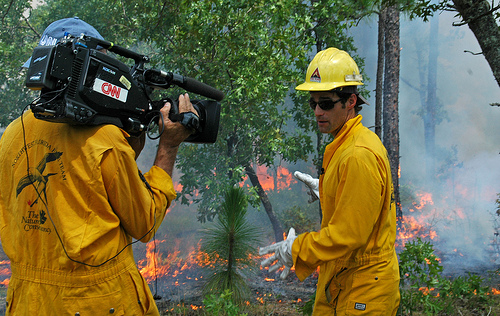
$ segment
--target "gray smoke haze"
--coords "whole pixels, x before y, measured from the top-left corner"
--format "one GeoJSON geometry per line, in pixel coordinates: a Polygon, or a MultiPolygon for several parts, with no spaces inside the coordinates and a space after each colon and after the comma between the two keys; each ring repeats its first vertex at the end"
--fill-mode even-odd
{"type": "MultiPolygon", "coordinates": [[[[430,182],[425,180],[426,163],[423,120],[417,113],[421,107],[420,94],[414,87],[420,87],[419,64],[427,66],[429,50],[430,23],[408,20],[401,16],[401,75],[399,101],[401,186],[410,186],[421,193],[431,193],[433,204],[428,204],[419,212],[408,212],[411,206],[403,205],[404,214],[418,217],[437,232],[435,248],[441,255],[445,269],[451,272],[500,264],[498,243],[500,239],[495,234],[496,225],[494,219],[496,193],[500,193],[500,108],[489,104],[500,101],[500,90],[483,55],[474,55],[468,52],[478,53],[482,51],[468,26],[454,27],[452,22],[457,20],[452,13],[446,12],[439,15],[439,32],[431,35],[438,37],[437,95],[447,118],[436,127],[436,162],[438,177],[430,182]],[[445,158],[454,158],[446,164],[445,158]]],[[[358,48],[358,54],[366,59],[365,72],[371,80],[367,85],[368,90],[375,91],[377,48],[377,21],[364,22],[353,32],[358,48]]],[[[374,106],[369,106],[362,110],[365,126],[374,126],[374,106]]],[[[376,93],[372,92],[369,101],[374,105],[376,93]]],[[[422,87],[428,87],[425,81],[422,87]]],[[[427,81],[427,71],[424,77],[427,81]]]]}
{"type": "MultiPolygon", "coordinates": [[[[500,90],[483,55],[474,55],[463,51],[480,52],[480,47],[468,26],[452,27],[453,13],[444,13],[439,16],[437,87],[437,95],[448,117],[436,127],[436,165],[439,169],[437,178],[429,182],[426,178],[424,128],[422,118],[417,114],[421,106],[419,92],[413,88],[421,85],[418,68],[420,55],[422,65],[426,65],[428,60],[430,23],[408,20],[401,16],[401,77],[399,99],[399,111],[401,181],[402,190],[407,187],[416,195],[429,196],[433,199],[418,210],[412,205],[403,205],[404,215],[413,216],[430,230],[435,231],[437,236],[432,240],[446,270],[457,274],[468,269],[478,269],[500,264],[498,239],[495,235],[494,213],[496,193],[500,193],[500,108],[488,105],[494,102],[500,102],[500,90]]],[[[351,30],[358,48],[358,54],[365,59],[365,75],[371,79],[365,85],[371,93],[369,100],[371,106],[365,106],[362,111],[364,125],[370,127],[374,125],[375,86],[377,53],[377,19],[375,18],[351,30]]],[[[149,141],[138,162],[142,170],[148,170],[153,161],[156,143],[149,141]]],[[[178,202],[165,220],[162,231],[170,230],[169,221],[176,212],[184,213],[178,202]]],[[[196,205],[189,206],[190,220],[195,222],[196,205]]],[[[271,229],[267,219],[263,216],[261,223],[265,223],[271,229]]],[[[303,190],[296,193],[307,199],[303,190]]],[[[308,171],[289,167],[292,172],[296,170],[308,171]]]]}

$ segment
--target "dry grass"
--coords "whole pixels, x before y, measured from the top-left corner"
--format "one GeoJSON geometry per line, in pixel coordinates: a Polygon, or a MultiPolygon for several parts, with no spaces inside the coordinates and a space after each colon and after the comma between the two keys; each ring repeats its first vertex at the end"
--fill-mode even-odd
{"type": "MultiPolygon", "coordinates": [[[[240,308],[240,313],[250,316],[300,316],[304,315],[298,310],[306,303],[303,301],[285,301],[268,299],[267,301],[259,302],[259,301],[240,308]]],[[[441,312],[433,315],[442,316],[448,315],[461,316],[500,316],[500,295],[489,295],[486,301],[473,299],[467,300],[456,300],[453,305],[453,311],[446,313],[441,312]]],[[[182,315],[193,316],[210,315],[204,307],[192,305],[185,303],[175,303],[171,302],[158,305],[162,316],[167,315],[178,316],[182,315]]],[[[427,316],[431,314],[423,311],[412,311],[411,316],[427,316]]],[[[399,313],[398,316],[409,316],[409,313],[399,313]]]]}

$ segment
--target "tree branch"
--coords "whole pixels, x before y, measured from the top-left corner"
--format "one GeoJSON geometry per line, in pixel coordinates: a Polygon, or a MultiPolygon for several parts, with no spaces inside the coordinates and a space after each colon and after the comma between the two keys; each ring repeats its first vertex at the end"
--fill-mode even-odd
{"type": "Polygon", "coordinates": [[[41,34],[38,33],[36,29],[33,28],[28,19],[29,18],[24,18],[25,21],[29,28],[39,37],[41,37],[41,34]]]}
{"type": "Polygon", "coordinates": [[[469,23],[474,21],[485,16],[494,12],[500,9],[500,5],[497,5],[497,6],[475,17],[469,19],[465,21],[459,22],[461,23],[455,22],[453,22],[452,25],[455,26],[462,26],[469,23]]]}
{"type": "Polygon", "coordinates": [[[5,18],[10,10],[11,6],[12,7],[14,0],[11,0],[7,9],[2,17],[2,25],[3,23],[5,18]]]}
{"type": "Polygon", "coordinates": [[[475,53],[467,50],[463,50],[465,51],[463,52],[470,53],[473,55],[483,55],[483,52],[475,53]]]}
{"type": "Polygon", "coordinates": [[[410,81],[409,81],[402,77],[400,77],[401,81],[406,84],[411,88],[419,92],[425,91],[426,90],[417,87],[411,84],[410,81]]]}

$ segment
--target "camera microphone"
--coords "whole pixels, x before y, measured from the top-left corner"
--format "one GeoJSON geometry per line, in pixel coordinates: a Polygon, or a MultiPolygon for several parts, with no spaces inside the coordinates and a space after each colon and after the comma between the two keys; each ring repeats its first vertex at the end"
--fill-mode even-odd
{"type": "Polygon", "coordinates": [[[221,101],[224,97],[224,93],[208,85],[198,81],[192,78],[188,77],[181,76],[183,79],[183,85],[175,84],[188,91],[194,92],[217,101],[221,101]]]}
{"type": "Polygon", "coordinates": [[[217,101],[221,101],[224,97],[223,92],[210,86],[195,79],[170,72],[163,71],[154,69],[149,69],[145,71],[144,76],[148,83],[156,87],[166,89],[171,85],[175,85],[181,87],[187,91],[191,92],[213,99],[217,101]]]}

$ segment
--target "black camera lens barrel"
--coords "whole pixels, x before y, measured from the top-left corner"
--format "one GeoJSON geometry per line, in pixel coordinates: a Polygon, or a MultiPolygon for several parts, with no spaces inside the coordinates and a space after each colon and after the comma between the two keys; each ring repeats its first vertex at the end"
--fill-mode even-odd
{"type": "Polygon", "coordinates": [[[158,88],[164,89],[168,89],[171,85],[175,85],[189,92],[192,92],[217,101],[221,101],[224,97],[224,93],[221,91],[207,84],[201,82],[195,79],[170,72],[166,72],[161,70],[153,69],[148,69],[144,71],[144,76],[148,83],[158,88]]]}

